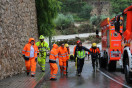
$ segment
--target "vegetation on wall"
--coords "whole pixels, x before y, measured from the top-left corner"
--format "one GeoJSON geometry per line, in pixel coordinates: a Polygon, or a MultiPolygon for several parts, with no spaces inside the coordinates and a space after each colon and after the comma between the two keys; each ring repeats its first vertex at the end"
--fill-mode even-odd
{"type": "Polygon", "coordinates": [[[37,13],[37,17],[38,31],[40,35],[42,34],[46,36],[50,36],[54,34],[55,30],[54,32],[55,25],[53,21],[54,21],[54,17],[55,19],[58,13],[58,9],[60,9],[60,5],[61,3],[57,0],[35,0],[36,4],[37,13]]]}

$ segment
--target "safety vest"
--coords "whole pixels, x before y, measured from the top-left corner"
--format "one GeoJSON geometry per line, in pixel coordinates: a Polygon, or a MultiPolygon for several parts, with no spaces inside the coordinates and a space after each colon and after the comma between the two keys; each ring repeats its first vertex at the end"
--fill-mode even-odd
{"type": "Polygon", "coordinates": [[[80,51],[77,51],[77,57],[80,59],[85,58],[86,55],[84,50],[80,51]]]}
{"type": "Polygon", "coordinates": [[[45,59],[47,55],[46,54],[46,50],[50,50],[50,49],[47,42],[45,42],[45,41],[41,43],[40,41],[35,44],[39,47],[39,53],[41,57],[45,57],[45,59]]]}
{"type": "Polygon", "coordinates": [[[42,51],[50,50],[47,42],[45,42],[45,41],[41,43],[40,41],[35,44],[39,47],[40,47],[39,49],[40,53],[42,51]]]}

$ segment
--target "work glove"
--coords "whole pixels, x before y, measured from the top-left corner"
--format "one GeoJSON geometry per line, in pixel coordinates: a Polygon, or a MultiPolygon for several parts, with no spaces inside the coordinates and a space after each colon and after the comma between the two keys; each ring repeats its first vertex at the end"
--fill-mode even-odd
{"type": "Polygon", "coordinates": [[[35,58],[36,63],[37,62],[37,58],[35,58]]]}
{"type": "Polygon", "coordinates": [[[24,57],[24,58],[27,62],[29,59],[28,57],[24,57]]]}
{"type": "Polygon", "coordinates": [[[23,55],[24,60],[25,59],[25,55],[23,55]]]}
{"type": "Polygon", "coordinates": [[[23,55],[24,60],[28,60],[30,59],[24,56],[26,55],[23,55]]]}
{"type": "Polygon", "coordinates": [[[39,56],[39,53],[37,53],[37,56],[39,56]]]}

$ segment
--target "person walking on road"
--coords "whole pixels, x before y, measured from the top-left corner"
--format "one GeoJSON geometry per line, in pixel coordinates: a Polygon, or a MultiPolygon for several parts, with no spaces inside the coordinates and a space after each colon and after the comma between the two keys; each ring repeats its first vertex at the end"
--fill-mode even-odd
{"type": "Polygon", "coordinates": [[[58,47],[58,51],[59,63],[61,76],[62,74],[66,75],[66,63],[69,59],[69,57],[67,49],[64,45],[64,43],[63,42],[59,48],[58,47]]]}
{"type": "MultiPolygon", "coordinates": [[[[69,57],[70,57],[70,49],[68,44],[66,42],[65,46],[67,49],[69,57]]],[[[68,59],[66,62],[66,73],[68,73],[68,59]]]]}
{"type": "MultiPolygon", "coordinates": [[[[75,56],[75,52],[76,48],[79,44],[80,40],[78,40],[76,44],[77,44],[74,48],[73,52],[73,56],[75,56]]],[[[77,58],[74,58],[75,66],[77,71],[77,58]]]]}
{"type": "Polygon", "coordinates": [[[89,49],[88,49],[83,46],[82,47],[82,43],[81,40],[78,44],[77,48],[76,46],[75,55],[75,59],[77,56],[77,72],[78,76],[80,76],[83,68],[85,56],[86,56],[85,51],[87,51],[91,53],[89,49]]]}
{"type": "MultiPolygon", "coordinates": [[[[92,61],[93,72],[94,70],[95,72],[95,62],[96,64],[96,70],[98,67],[98,58],[100,54],[100,52],[99,48],[98,48],[96,43],[92,43],[92,48],[91,46],[90,50],[92,53],[91,57],[92,61]]],[[[88,59],[90,54],[91,53],[88,53],[88,59]]]]}
{"type": "Polygon", "coordinates": [[[22,53],[25,60],[25,64],[27,72],[27,75],[29,75],[30,71],[31,68],[31,77],[34,77],[35,76],[36,66],[37,58],[38,48],[35,44],[35,39],[34,38],[30,38],[28,43],[24,46],[22,53]]]}
{"type": "Polygon", "coordinates": [[[39,51],[38,62],[41,68],[42,72],[45,72],[45,66],[47,54],[47,49],[49,52],[50,49],[48,44],[45,40],[44,42],[44,36],[42,35],[40,35],[39,39],[41,40],[35,44],[38,46],[39,51]]]}
{"type": "Polygon", "coordinates": [[[50,52],[49,60],[50,66],[50,70],[51,70],[50,74],[51,74],[50,80],[57,80],[56,77],[58,71],[58,67],[56,63],[56,59],[58,59],[58,50],[57,52],[58,45],[57,44],[53,44],[53,47],[51,51],[50,52]]]}

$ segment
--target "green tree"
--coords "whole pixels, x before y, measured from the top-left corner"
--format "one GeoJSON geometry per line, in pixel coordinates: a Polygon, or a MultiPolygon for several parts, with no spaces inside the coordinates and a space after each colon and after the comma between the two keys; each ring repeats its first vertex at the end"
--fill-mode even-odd
{"type": "Polygon", "coordinates": [[[82,11],[81,9],[79,16],[82,18],[89,19],[91,15],[90,14],[92,10],[92,6],[88,4],[86,4],[82,7],[82,11]]]}
{"type": "Polygon", "coordinates": [[[111,0],[111,4],[112,6],[111,11],[112,15],[113,13],[117,14],[124,11],[124,9],[131,5],[132,1],[130,0],[111,0]]]}
{"type": "Polygon", "coordinates": [[[61,12],[64,13],[70,12],[75,13],[81,13],[79,12],[83,9],[80,7],[82,7],[87,3],[85,1],[79,0],[58,0],[63,3],[61,6],[62,7],[61,12]]]}
{"type": "Polygon", "coordinates": [[[70,14],[65,15],[61,14],[58,14],[57,18],[54,20],[55,24],[56,24],[56,28],[60,30],[63,30],[67,28],[72,25],[73,25],[74,21],[73,16],[70,14]]]}
{"type": "Polygon", "coordinates": [[[60,9],[60,5],[61,3],[59,1],[55,0],[35,0],[36,4],[37,14],[37,18],[38,30],[40,35],[43,34],[45,36],[50,36],[54,34],[54,26],[55,28],[54,19],[56,17],[58,13],[58,9],[60,9]]]}

